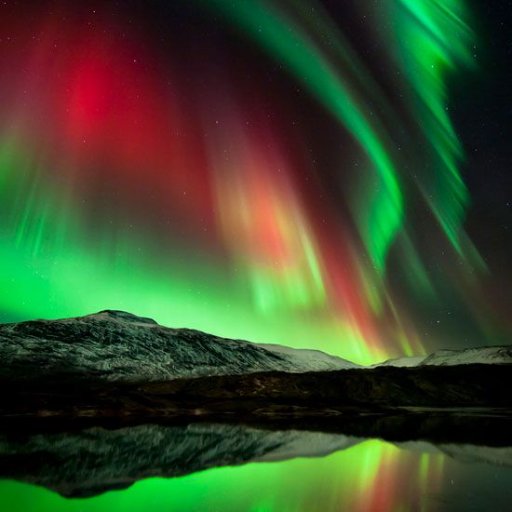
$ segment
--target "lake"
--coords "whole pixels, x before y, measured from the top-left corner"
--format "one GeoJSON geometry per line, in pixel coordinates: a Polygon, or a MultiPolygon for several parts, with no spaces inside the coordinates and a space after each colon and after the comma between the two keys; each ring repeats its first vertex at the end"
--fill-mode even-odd
{"type": "Polygon", "coordinates": [[[0,510],[11,512],[145,512],[230,511],[235,512],[390,511],[512,511],[512,447],[404,441],[395,443],[331,433],[291,430],[272,430],[232,425],[195,425],[161,426],[142,425],[118,429],[89,428],[73,432],[4,433],[0,443],[0,471],[5,479],[0,482],[0,510]]]}

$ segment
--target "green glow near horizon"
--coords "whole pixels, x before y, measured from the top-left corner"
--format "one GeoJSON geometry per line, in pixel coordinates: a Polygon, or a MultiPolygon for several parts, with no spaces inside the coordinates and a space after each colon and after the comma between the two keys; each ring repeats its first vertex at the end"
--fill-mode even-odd
{"type": "Polygon", "coordinates": [[[165,326],[194,328],[222,336],[285,344],[306,348],[314,347],[367,365],[385,354],[366,350],[364,341],[348,326],[329,318],[298,318],[292,313],[281,312],[279,316],[266,317],[264,323],[253,309],[251,296],[229,274],[175,250],[171,260],[143,241],[138,244],[136,232],[125,238],[116,236],[116,247],[104,246],[103,239],[110,233],[97,233],[93,239],[86,234],[83,224],[73,208],[69,208],[39,182],[28,202],[24,191],[35,166],[12,134],[0,146],[1,206],[4,219],[14,215],[0,226],[0,286],[10,292],[0,295],[0,310],[15,313],[15,319],[56,318],[88,314],[104,309],[119,309],[154,318],[165,326]],[[13,207],[19,200],[24,207],[13,207]]]}

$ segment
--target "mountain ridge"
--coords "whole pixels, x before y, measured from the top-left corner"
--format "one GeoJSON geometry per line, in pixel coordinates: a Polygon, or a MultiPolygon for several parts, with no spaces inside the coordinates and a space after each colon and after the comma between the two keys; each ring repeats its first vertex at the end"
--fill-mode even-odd
{"type": "MultiPolygon", "coordinates": [[[[512,346],[479,347],[456,350],[441,349],[428,355],[396,358],[365,367],[315,349],[299,349],[271,343],[257,343],[236,339],[225,338],[188,328],[171,328],[160,325],[153,319],[118,310],[103,310],[97,313],[76,317],[54,320],[31,320],[23,322],[0,324],[0,356],[12,367],[32,378],[50,374],[85,373],[103,380],[124,382],[145,381],[225,375],[239,375],[258,372],[279,371],[294,373],[392,367],[452,366],[463,364],[512,364],[512,346]]],[[[8,377],[13,374],[5,366],[0,371],[0,377],[8,377]]]]}
{"type": "Polygon", "coordinates": [[[460,349],[441,349],[427,355],[421,356],[402,357],[390,359],[378,364],[372,365],[372,368],[387,366],[402,367],[435,366],[451,366],[473,364],[512,364],[512,346],[486,346],[484,347],[475,347],[460,349]]]}
{"type": "Polygon", "coordinates": [[[162,326],[151,319],[116,310],[105,310],[95,314],[60,320],[36,320],[0,325],[0,357],[9,364],[0,367],[0,377],[8,378],[14,376],[33,379],[53,375],[84,375],[93,376],[100,380],[120,382],[129,382],[201,377],[217,375],[234,375],[268,371],[299,373],[310,371],[329,371],[358,367],[353,363],[318,351],[297,349],[276,345],[259,344],[220,337],[190,329],[175,329],[162,326]]]}

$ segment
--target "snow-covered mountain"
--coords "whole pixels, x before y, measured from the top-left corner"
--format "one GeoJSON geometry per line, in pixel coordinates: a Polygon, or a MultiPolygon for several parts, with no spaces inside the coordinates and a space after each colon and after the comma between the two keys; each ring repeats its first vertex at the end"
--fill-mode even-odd
{"type": "Polygon", "coordinates": [[[386,360],[386,361],[372,365],[371,368],[382,367],[390,367],[388,366],[397,367],[412,367],[419,366],[427,356],[413,356],[411,357],[403,357],[386,360]]]}
{"type": "MultiPolygon", "coordinates": [[[[367,368],[316,350],[298,349],[277,345],[251,343],[246,341],[223,338],[190,329],[175,329],[162,326],[151,319],[120,311],[107,310],[92,315],[60,320],[38,320],[0,325],[0,379],[12,380],[29,379],[33,381],[55,378],[67,378],[72,381],[132,383],[215,376],[234,376],[271,371],[297,373],[367,368]]],[[[394,367],[452,366],[472,364],[512,364],[512,345],[459,350],[440,350],[428,356],[407,357],[387,361],[369,368],[394,367]]]]}
{"type": "Polygon", "coordinates": [[[391,359],[373,367],[389,366],[400,367],[435,366],[449,366],[473,364],[512,364],[512,346],[496,346],[494,347],[487,347],[473,348],[458,350],[449,350],[445,349],[437,351],[427,356],[404,357],[395,359],[391,359]]]}
{"type": "Polygon", "coordinates": [[[313,361],[316,368],[314,371],[325,369],[329,370],[333,369],[334,370],[350,368],[359,368],[359,366],[353,363],[328,354],[318,350],[310,349],[295,349],[290,347],[274,344],[256,344],[257,346],[286,358],[292,358],[296,364],[301,364],[305,367],[311,368],[313,361]],[[343,363],[343,368],[340,368],[341,360],[343,363]]]}
{"type": "Polygon", "coordinates": [[[157,324],[154,320],[119,311],[106,310],[96,314],[75,318],[59,320],[40,320],[0,325],[0,377],[9,378],[13,377],[34,379],[51,376],[92,377],[101,380],[120,382],[134,382],[218,375],[236,375],[267,371],[279,371],[295,373],[311,371],[329,371],[358,367],[351,362],[313,350],[302,350],[274,345],[257,344],[244,341],[222,338],[191,329],[172,329],[157,324]]]}

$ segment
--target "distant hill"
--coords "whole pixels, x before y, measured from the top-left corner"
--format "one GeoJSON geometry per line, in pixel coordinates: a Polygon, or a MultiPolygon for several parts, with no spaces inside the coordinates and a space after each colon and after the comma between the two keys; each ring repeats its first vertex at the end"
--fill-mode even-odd
{"type": "Polygon", "coordinates": [[[486,347],[472,348],[457,350],[451,350],[443,349],[426,356],[403,357],[389,360],[373,367],[384,366],[406,367],[423,366],[450,366],[472,364],[512,364],[512,346],[495,346],[493,347],[486,347]]]}

